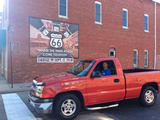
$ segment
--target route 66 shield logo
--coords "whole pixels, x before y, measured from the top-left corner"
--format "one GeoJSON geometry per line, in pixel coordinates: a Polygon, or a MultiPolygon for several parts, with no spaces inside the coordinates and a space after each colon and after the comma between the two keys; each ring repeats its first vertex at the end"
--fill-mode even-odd
{"type": "Polygon", "coordinates": [[[54,48],[59,48],[63,47],[63,44],[62,39],[57,39],[51,38],[50,42],[50,46],[54,48]]]}

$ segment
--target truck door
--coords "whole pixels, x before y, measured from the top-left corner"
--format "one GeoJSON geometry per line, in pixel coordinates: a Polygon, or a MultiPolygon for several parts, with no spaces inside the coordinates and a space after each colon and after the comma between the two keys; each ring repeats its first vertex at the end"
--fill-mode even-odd
{"type": "Polygon", "coordinates": [[[124,99],[125,95],[125,82],[123,74],[121,75],[117,74],[116,68],[114,62],[111,60],[107,60],[109,61],[102,61],[99,63],[97,65],[93,71],[92,72],[92,73],[98,71],[102,74],[101,77],[92,77],[88,78],[87,83],[87,88],[88,104],[98,104],[102,103],[115,101],[122,100],[124,99]],[[108,69],[105,75],[104,72],[105,72],[103,66],[104,63],[107,63],[109,71],[108,69]]]}

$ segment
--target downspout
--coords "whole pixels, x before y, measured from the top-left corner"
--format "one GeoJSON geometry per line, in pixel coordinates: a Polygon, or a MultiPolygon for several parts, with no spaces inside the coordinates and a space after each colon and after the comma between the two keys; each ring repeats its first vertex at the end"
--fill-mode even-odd
{"type": "Polygon", "coordinates": [[[157,38],[156,33],[156,1],[155,4],[155,44],[154,57],[154,69],[156,69],[156,36],[157,38]]]}

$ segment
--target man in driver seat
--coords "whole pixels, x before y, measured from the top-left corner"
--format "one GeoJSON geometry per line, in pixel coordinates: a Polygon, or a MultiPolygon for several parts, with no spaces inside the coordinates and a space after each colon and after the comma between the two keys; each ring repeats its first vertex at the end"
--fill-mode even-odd
{"type": "Polygon", "coordinates": [[[101,74],[102,76],[106,76],[111,75],[111,71],[108,67],[108,66],[107,62],[103,62],[102,66],[103,64],[103,69],[101,70],[101,74]]]}

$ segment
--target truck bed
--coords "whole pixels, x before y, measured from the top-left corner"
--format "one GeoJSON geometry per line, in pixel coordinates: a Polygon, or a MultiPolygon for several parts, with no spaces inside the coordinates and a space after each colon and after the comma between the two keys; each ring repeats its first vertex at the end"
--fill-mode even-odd
{"type": "Polygon", "coordinates": [[[160,81],[160,70],[148,69],[143,69],[137,68],[135,69],[131,69],[123,70],[126,83],[126,99],[139,98],[141,91],[142,88],[145,83],[152,83],[156,84],[157,82],[159,85],[160,81]]]}
{"type": "Polygon", "coordinates": [[[156,71],[160,71],[160,70],[156,69],[158,70],[150,69],[144,69],[136,68],[134,69],[127,69],[123,70],[123,73],[131,73],[144,72],[156,71]]]}

